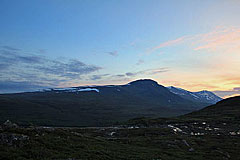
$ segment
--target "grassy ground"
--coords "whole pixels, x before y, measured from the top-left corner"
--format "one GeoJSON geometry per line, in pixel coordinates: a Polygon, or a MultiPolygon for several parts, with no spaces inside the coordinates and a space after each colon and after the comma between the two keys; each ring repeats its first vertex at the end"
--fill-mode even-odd
{"type": "Polygon", "coordinates": [[[12,143],[7,142],[0,144],[0,159],[11,160],[30,159],[35,160],[46,159],[73,159],[90,160],[94,159],[99,160],[127,159],[132,160],[181,159],[240,159],[239,155],[240,141],[240,136],[238,135],[233,136],[229,135],[218,135],[212,134],[195,136],[195,135],[184,134],[181,132],[174,132],[170,127],[160,127],[158,128],[137,128],[133,129],[127,128],[95,128],[91,129],[69,128],[31,128],[5,129],[1,131],[1,135],[5,135],[18,137],[18,141],[14,139],[12,143]],[[20,137],[24,135],[28,137],[28,138],[22,141],[20,137]]]}

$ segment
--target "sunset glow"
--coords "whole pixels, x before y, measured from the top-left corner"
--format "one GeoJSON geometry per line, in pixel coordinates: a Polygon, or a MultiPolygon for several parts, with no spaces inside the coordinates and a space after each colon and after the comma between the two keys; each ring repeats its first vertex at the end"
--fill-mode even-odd
{"type": "Polygon", "coordinates": [[[2,0],[0,4],[1,15],[0,40],[0,92],[4,93],[24,91],[56,87],[66,87],[86,85],[125,84],[132,80],[141,79],[153,79],[165,86],[176,86],[192,91],[209,90],[224,98],[240,94],[240,79],[240,1],[235,0],[227,1],[222,0],[204,1],[163,1],[159,0],[107,1],[94,1],[94,2],[74,0],[70,4],[66,1],[50,1],[46,0],[32,1],[17,1],[13,4],[9,1],[2,0]]]}

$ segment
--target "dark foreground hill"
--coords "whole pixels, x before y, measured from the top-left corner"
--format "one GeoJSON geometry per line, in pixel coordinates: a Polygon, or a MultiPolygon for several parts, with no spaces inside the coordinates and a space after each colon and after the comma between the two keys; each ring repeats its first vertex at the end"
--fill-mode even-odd
{"type": "Polygon", "coordinates": [[[240,136],[240,123],[238,119],[240,107],[240,97],[236,97],[221,101],[215,105],[206,108],[196,112],[172,119],[173,118],[164,118],[154,119],[140,118],[129,121],[128,124],[110,127],[92,128],[77,128],[27,127],[29,128],[18,127],[8,121],[0,127],[0,159],[9,160],[24,160],[28,159],[41,160],[93,160],[156,160],[180,160],[184,159],[199,160],[239,160],[240,136]]]}
{"type": "Polygon", "coordinates": [[[148,117],[168,117],[180,115],[194,111],[209,105],[208,103],[203,103],[195,101],[191,101],[183,98],[171,92],[165,87],[152,80],[137,80],[126,85],[98,86],[77,87],[73,88],[50,89],[43,91],[26,93],[10,94],[4,94],[0,95],[0,122],[3,122],[8,119],[17,122],[22,125],[30,125],[28,124],[51,126],[103,126],[113,124],[117,122],[125,121],[132,118],[145,116],[148,117]]]}
{"type": "Polygon", "coordinates": [[[144,123],[150,125],[158,124],[162,122],[164,123],[167,122],[171,122],[171,123],[175,121],[180,122],[191,122],[195,121],[206,123],[212,123],[223,125],[227,127],[228,126],[239,126],[240,128],[240,96],[235,96],[237,97],[233,97],[226,99],[225,99],[219,102],[214,105],[211,105],[200,110],[192,112],[188,114],[184,115],[174,118],[169,119],[165,118],[156,119],[140,118],[134,119],[130,122],[137,123],[144,123]]]}
{"type": "Polygon", "coordinates": [[[188,119],[201,119],[206,121],[219,122],[228,122],[229,124],[229,125],[237,123],[240,124],[240,96],[236,96],[238,97],[234,97],[226,99],[223,100],[214,105],[209,106],[196,112],[193,112],[184,116],[183,117],[183,118],[188,119]]]}

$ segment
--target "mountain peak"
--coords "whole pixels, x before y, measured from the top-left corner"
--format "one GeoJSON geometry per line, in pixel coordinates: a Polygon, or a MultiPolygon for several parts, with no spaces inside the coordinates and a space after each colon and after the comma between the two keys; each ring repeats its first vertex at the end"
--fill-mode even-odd
{"type": "Polygon", "coordinates": [[[189,92],[187,90],[180,88],[172,86],[167,86],[169,87],[165,87],[168,88],[170,90],[179,90],[189,92]]]}
{"type": "Polygon", "coordinates": [[[127,84],[134,85],[159,85],[157,82],[151,79],[138,79],[140,80],[136,80],[129,83],[127,84]]]}

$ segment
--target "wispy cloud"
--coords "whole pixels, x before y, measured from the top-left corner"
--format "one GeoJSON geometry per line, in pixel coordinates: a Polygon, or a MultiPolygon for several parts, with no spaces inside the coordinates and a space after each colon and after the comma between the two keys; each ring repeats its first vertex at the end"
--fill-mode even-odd
{"type": "Polygon", "coordinates": [[[15,65],[21,63],[29,64],[38,63],[42,63],[46,60],[43,57],[34,55],[24,55],[17,53],[19,52],[12,51],[0,50],[0,63],[4,64],[15,65]]]}
{"type": "MultiPolygon", "coordinates": [[[[1,70],[0,79],[0,85],[10,86],[15,87],[19,85],[25,84],[31,88],[42,86],[50,86],[55,87],[59,85],[63,82],[70,81],[78,81],[83,77],[81,76],[86,76],[102,69],[102,67],[86,64],[81,61],[77,59],[72,59],[56,60],[48,58],[43,56],[35,55],[31,54],[31,55],[22,54],[21,51],[4,50],[0,50],[0,72],[1,70]]],[[[16,91],[24,88],[20,87],[15,89],[16,91]]],[[[9,90],[14,89],[10,87],[9,90]]]]}
{"type": "Polygon", "coordinates": [[[232,91],[240,91],[240,87],[236,87],[232,89],[234,90],[232,91]]]}
{"type": "Polygon", "coordinates": [[[240,27],[224,27],[218,26],[212,31],[205,33],[198,34],[192,35],[188,35],[182,36],[178,38],[164,42],[147,50],[147,54],[153,53],[155,51],[164,48],[169,47],[173,47],[177,45],[187,46],[188,48],[192,48],[193,51],[207,50],[208,51],[215,51],[219,49],[222,52],[232,52],[239,51],[240,49],[240,27]]]}
{"type": "Polygon", "coordinates": [[[114,56],[118,56],[118,52],[116,51],[110,51],[112,52],[107,52],[109,55],[114,56]]]}
{"type": "Polygon", "coordinates": [[[136,65],[140,65],[144,63],[144,60],[140,59],[139,59],[137,63],[136,64],[136,65]]]}
{"type": "Polygon", "coordinates": [[[36,51],[39,52],[37,53],[43,54],[47,53],[47,50],[45,49],[40,49],[36,51]]]}
{"type": "Polygon", "coordinates": [[[8,46],[4,45],[6,46],[1,46],[2,49],[13,51],[20,51],[20,49],[14,47],[8,46]]]}
{"type": "Polygon", "coordinates": [[[47,88],[50,86],[45,86],[32,83],[33,82],[25,81],[20,82],[8,81],[0,81],[0,93],[14,93],[26,91],[35,91],[41,89],[47,88]]]}
{"type": "Polygon", "coordinates": [[[164,68],[151,69],[143,70],[135,72],[129,72],[125,73],[125,75],[131,77],[141,75],[153,75],[161,73],[168,72],[169,70],[169,68],[162,67],[164,68]]]}
{"type": "Polygon", "coordinates": [[[110,74],[101,74],[99,75],[92,75],[90,78],[90,80],[96,81],[94,80],[100,80],[108,76],[110,76],[110,74]]]}
{"type": "Polygon", "coordinates": [[[180,37],[176,39],[167,41],[162,43],[147,50],[147,54],[150,54],[159,49],[167,47],[176,45],[181,43],[184,42],[187,37],[185,36],[181,37],[180,37]]]}
{"type": "Polygon", "coordinates": [[[205,34],[201,34],[196,36],[195,39],[196,40],[195,43],[196,47],[194,47],[194,50],[198,51],[200,50],[204,50],[215,51],[218,49],[229,51],[235,49],[236,47],[240,47],[240,28],[234,27],[227,28],[221,27],[223,28],[219,27],[215,29],[217,30],[205,34]]]}
{"type": "Polygon", "coordinates": [[[68,78],[72,78],[76,75],[77,77],[83,74],[86,74],[97,71],[101,69],[102,68],[94,65],[88,65],[76,59],[71,59],[67,61],[69,62],[64,62],[57,60],[52,60],[42,56],[32,55],[20,55],[16,53],[8,53],[6,56],[5,53],[0,51],[0,64],[4,66],[4,64],[9,67],[20,67],[23,69],[27,70],[32,69],[42,73],[56,75],[54,76],[59,76],[68,78]]]}
{"type": "Polygon", "coordinates": [[[50,74],[63,77],[75,79],[73,78],[80,78],[80,75],[87,74],[88,74],[99,70],[103,68],[96,66],[92,65],[88,65],[76,59],[72,59],[67,62],[63,62],[54,60],[55,61],[49,61],[46,65],[36,66],[34,68],[47,74],[50,74]]]}
{"type": "Polygon", "coordinates": [[[236,96],[240,96],[240,87],[236,87],[238,88],[234,88],[231,90],[221,90],[213,91],[213,92],[221,97],[226,98],[236,96]]]}

